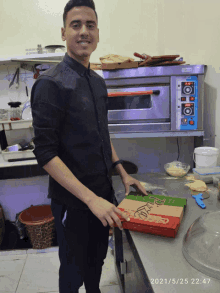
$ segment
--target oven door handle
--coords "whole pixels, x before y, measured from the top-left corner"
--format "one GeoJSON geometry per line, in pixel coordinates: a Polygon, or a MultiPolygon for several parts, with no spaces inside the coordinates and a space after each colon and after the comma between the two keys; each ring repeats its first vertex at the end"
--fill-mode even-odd
{"type": "Polygon", "coordinates": [[[130,96],[145,95],[158,95],[160,94],[160,90],[148,90],[150,91],[145,91],[129,92],[114,92],[108,93],[108,97],[112,97],[125,96],[130,96]]]}

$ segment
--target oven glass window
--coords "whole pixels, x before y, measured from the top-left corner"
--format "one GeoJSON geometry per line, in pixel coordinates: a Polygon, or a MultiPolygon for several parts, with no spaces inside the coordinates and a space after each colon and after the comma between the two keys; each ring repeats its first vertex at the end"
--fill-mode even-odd
{"type": "Polygon", "coordinates": [[[151,96],[149,95],[141,95],[139,96],[128,96],[108,97],[108,110],[116,110],[135,109],[147,109],[152,107],[151,104],[151,96]]]}

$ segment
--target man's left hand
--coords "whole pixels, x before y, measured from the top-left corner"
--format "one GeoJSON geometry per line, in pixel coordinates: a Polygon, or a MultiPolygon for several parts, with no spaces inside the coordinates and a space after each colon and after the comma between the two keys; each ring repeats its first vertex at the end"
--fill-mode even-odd
{"type": "Polygon", "coordinates": [[[122,178],[122,181],[125,187],[125,195],[127,196],[129,194],[130,186],[134,187],[135,188],[137,192],[139,192],[144,195],[147,196],[148,194],[145,189],[138,180],[134,178],[127,174],[127,175],[122,178]]]}

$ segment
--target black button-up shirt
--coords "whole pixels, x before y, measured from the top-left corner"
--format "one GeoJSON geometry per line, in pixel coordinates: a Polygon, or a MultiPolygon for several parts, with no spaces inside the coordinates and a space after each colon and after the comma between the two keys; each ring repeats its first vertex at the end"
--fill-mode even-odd
{"type": "MultiPolygon", "coordinates": [[[[31,103],[33,120],[33,124],[35,136],[34,141],[35,146],[34,153],[41,168],[56,156],[58,156],[77,178],[82,183],[99,196],[111,201],[110,195],[114,194],[111,179],[109,175],[109,171],[112,165],[112,153],[108,128],[107,105],[107,90],[104,79],[89,68],[88,69],[73,59],[66,53],[62,62],[41,74],[32,87],[31,96],[31,103]]],[[[85,209],[88,207],[85,204],[64,188],[49,175],[49,191],[48,198],[53,198],[73,207],[85,209]]]]}

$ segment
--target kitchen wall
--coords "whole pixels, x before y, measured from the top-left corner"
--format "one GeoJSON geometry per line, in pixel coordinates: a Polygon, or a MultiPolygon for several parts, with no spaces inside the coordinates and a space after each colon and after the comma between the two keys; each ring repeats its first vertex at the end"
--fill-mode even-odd
{"type": "MultiPolygon", "coordinates": [[[[91,62],[99,62],[99,57],[112,53],[130,56],[132,57],[134,52],[145,53],[152,55],[164,54],[163,49],[161,46],[161,32],[164,28],[161,20],[165,11],[161,5],[163,1],[142,0],[134,1],[123,0],[117,1],[116,0],[108,1],[95,0],[99,20],[100,38],[100,42],[97,49],[92,55],[91,62]]],[[[3,1],[0,7],[0,18],[7,30],[2,30],[1,35],[4,42],[2,47],[0,48],[1,58],[13,56],[25,55],[25,49],[32,48],[36,48],[38,43],[44,46],[52,44],[64,44],[61,39],[60,29],[62,25],[62,13],[67,0],[54,3],[54,1],[44,0],[33,1],[23,0],[19,2],[14,2],[14,6],[10,5],[7,1],[3,1]],[[9,16],[13,14],[13,19],[9,16]],[[15,25],[19,22],[19,26],[15,25]]],[[[155,139],[120,140],[114,139],[115,148],[119,155],[125,159],[129,159],[135,163],[139,164],[138,156],[141,162],[149,161],[146,165],[140,166],[140,172],[145,172],[151,170],[163,170],[164,159],[159,163],[158,152],[162,154],[160,158],[164,157],[166,162],[170,160],[167,150],[172,150],[172,157],[177,158],[177,148],[173,149],[171,141],[176,139],[159,138],[155,139]],[[140,153],[136,151],[140,145],[144,146],[140,153]],[[135,157],[130,151],[135,149],[135,157]],[[152,161],[152,153],[155,153],[154,159],[152,161]],[[165,147],[160,150],[161,145],[165,147]],[[123,147],[120,146],[123,140],[123,147]]],[[[21,70],[22,87],[20,97],[25,100],[25,81],[28,86],[29,94],[33,83],[33,74],[27,71],[21,70]]],[[[10,66],[0,65],[0,83],[1,89],[7,85],[6,74],[15,72],[16,66],[10,66]]],[[[6,90],[0,93],[1,108],[8,108],[7,102],[14,92],[6,90]]],[[[175,43],[172,49],[167,54],[182,53],[175,43]]],[[[192,150],[192,139],[185,138],[192,150]]],[[[9,139],[15,134],[7,132],[7,136],[9,139]]],[[[184,157],[184,146],[181,153],[184,157]]],[[[19,136],[24,135],[20,131],[19,136]]]]}
{"type": "MultiPolygon", "coordinates": [[[[219,17],[220,2],[216,0],[135,0],[113,0],[109,1],[95,0],[96,7],[99,19],[100,39],[97,50],[91,56],[91,62],[99,62],[99,57],[112,53],[132,57],[134,52],[145,53],[150,55],[179,54],[187,64],[207,64],[208,68],[205,81],[205,114],[204,118],[205,140],[205,145],[220,147],[220,117],[218,113],[220,109],[220,101],[219,92],[220,88],[219,77],[219,68],[220,58],[218,53],[220,44],[219,35],[220,24],[219,17]]],[[[1,0],[0,7],[0,22],[1,28],[0,35],[1,39],[0,58],[4,58],[26,55],[26,49],[36,48],[39,43],[43,46],[55,44],[60,45],[66,45],[61,39],[62,16],[64,7],[67,1],[38,0],[34,1],[27,0],[13,1],[1,0]]],[[[138,165],[140,173],[163,170],[164,163],[177,159],[177,143],[176,138],[150,138],[146,139],[112,139],[113,143],[120,158],[134,162],[138,165]]],[[[188,154],[193,153],[193,138],[180,138],[180,160],[192,163],[192,158],[188,154]]],[[[0,81],[4,80],[9,71],[10,75],[15,72],[15,66],[0,65],[0,81]]],[[[1,109],[6,103],[7,93],[0,91],[0,99],[1,109]]],[[[30,90],[33,83],[32,74],[27,72],[29,76],[27,82],[30,90]]],[[[220,166],[220,156],[218,163],[220,166]]]]}
{"type": "MultiPolygon", "coordinates": [[[[220,58],[219,54],[220,40],[219,36],[220,24],[219,16],[220,2],[217,0],[212,0],[208,1],[204,0],[157,0],[158,16],[158,41],[159,55],[164,54],[180,54],[188,64],[206,64],[208,68],[205,80],[204,124],[205,136],[204,145],[216,147],[220,149],[220,118],[219,114],[220,108],[220,58]]],[[[220,155],[218,158],[218,165],[220,165],[220,155]]]]}
{"type": "MultiPolygon", "coordinates": [[[[146,52],[153,54],[158,53],[158,6],[157,1],[153,0],[113,0],[109,1],[95,0],[96,8],[98,14],[100,34],[100,42],[97,49],[92,55],[91,62],[99,62],[100,57],[110,53],[132,56],[135,50],[141,53],[146,52]]],[[[62,17],[64,8],[68,0],[51,1],[53,0],[37,0],[33,1],[27,0],[14,1],[0,0],[0,20],[1,30],[0,35],[2,40],[0,50],[0,58],[26,54],[25,49],[32,48],[36,48],[38,43],[44,46],[55,44],[60,45],[66,45],[61,39],[61,27],[63,26],[62,17]]]]}

